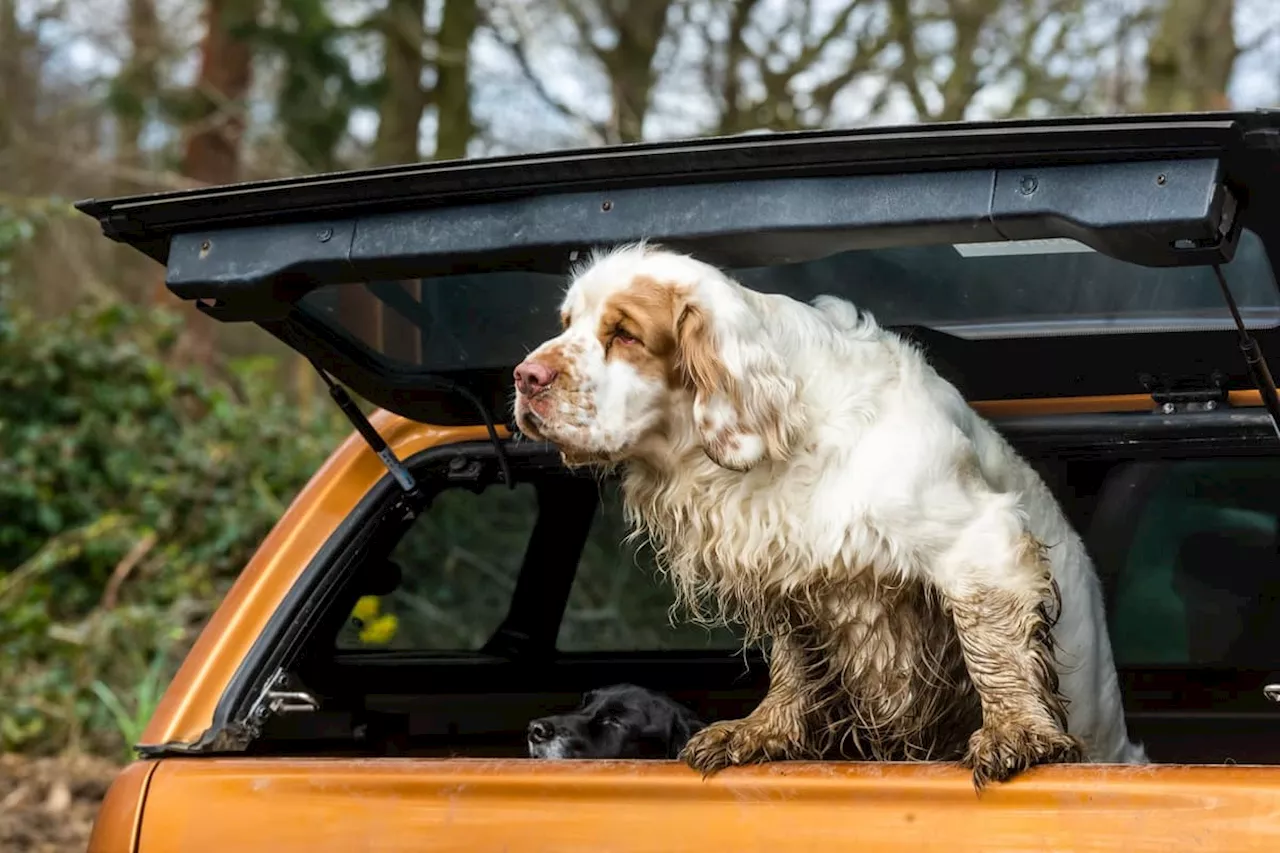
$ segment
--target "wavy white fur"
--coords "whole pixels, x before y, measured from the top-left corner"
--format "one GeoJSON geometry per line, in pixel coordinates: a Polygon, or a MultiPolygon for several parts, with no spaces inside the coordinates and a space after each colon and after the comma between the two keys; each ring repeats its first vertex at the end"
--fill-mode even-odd
{"type": "Polygon", "coordinates": [[[517,371],[516,419],[524,433],[557,443],[570,464],[622,465],[626,506],[638,533],[649,536],[684,602],[697,615],[741,621],[753,638],[772,637],[770,693],[750,717],[709,726],[691,741],[685,757],[704,772],[749,761],[841,754],[885,758],[964,758],[979,785],[1039,763],[1058,761],[1146,762],[1144,750],[1128,738],[1098,578],[1083,544],[1041,478],[913,347],[844,300],[822,296],[811,305],[746,289],[716,268],[684,255],[640,244],[597,255],[575,274],[562,304],[564,332],[538,347],[517,371]]]}

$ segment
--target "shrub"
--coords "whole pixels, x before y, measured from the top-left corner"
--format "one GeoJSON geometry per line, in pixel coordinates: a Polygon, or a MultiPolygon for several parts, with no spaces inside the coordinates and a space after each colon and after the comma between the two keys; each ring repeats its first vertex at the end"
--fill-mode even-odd
{"type": "Polygon", "coordinates": [[[78,747],[115,752],[157,695],[156,681],[166,681],[194,633],[298,489],[350,429],[323,397],[305,412],[275,387],[269,361],[258,359],[231,365],[229,379],[172,364],[179,321],[171,314],[119,304],[77,308],[52,321],[41,321],[5,305],[0,297],[0,621],[0,751],[19,748],[46,751],[78,747]]]}

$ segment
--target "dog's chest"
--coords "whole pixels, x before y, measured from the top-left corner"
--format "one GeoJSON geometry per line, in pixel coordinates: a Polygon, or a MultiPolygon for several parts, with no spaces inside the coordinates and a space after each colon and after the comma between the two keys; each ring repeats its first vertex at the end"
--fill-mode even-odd
{"type": "Polygon", "coordinates": [[[779,613],[775,638],[799,648],[804,681],[817,709],[833,732],[857,730],[857,756],[883,758],[952,756],[980,721],[980,709],[964,663],[954,624],[935,599],[918,584],[886,589],[868,573],[862,579],[831,592],[816,612],[804,607],[791,614],[779,613]]]}

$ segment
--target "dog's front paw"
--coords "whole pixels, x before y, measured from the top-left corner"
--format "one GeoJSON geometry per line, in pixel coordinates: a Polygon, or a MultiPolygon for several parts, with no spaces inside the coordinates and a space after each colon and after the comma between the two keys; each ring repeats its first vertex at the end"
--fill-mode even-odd
{"type": "Polygon", "coordinates": [[[706,776],[730,766],[737,766],[790,757],[799,748],[794,738],[784,736],[768,730],[751,718],[739,720],[720,721],[707,726],[690,738],[680,756],[689,766],[706,776]]]}
{"type": "Polygon", "coordinates": [[[730,720],[712,723],[693,735],[680,753],[680,757],[692,768],[707,776],[735,763],[733,745],[735,731],[744,724],[742,720],[730,720]]]}
{"type": "Polygon", "coordinates": [[[1003,782],[1034,765],[1081,762],[1084,758],[1084,749],[1080,739],[1055,729],[1043,730],[1015,724],[1006,723],[998,725],[985,725],[972,734],[963,764],[972,770],[975,788],[980,791],[991,781],[1003,782]]]}

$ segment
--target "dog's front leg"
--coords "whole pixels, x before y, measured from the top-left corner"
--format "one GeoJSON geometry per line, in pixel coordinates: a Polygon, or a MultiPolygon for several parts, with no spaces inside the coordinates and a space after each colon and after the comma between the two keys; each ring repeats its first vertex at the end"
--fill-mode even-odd
{"type": "Polygon", "coordinates": [[[967,669],[982,703],[983,726],[971,736],[964,764],[973,770],[974,785],[980,790],[989,780],[1003,781],[1036,764],[1083,761],[1083,743],[1066,732],[1065,700],[1059,693],[1051,630],[1059,602],[1044,546],[1024,531],[1020,520],[1011,513],[999,513],[979,519],[962,537],[944,562],[938,579],[954,621],[967,669]]]}
{"type": "Polygon", "coordinates": [[[803,653],[786,637],[775,637],[770,660],[770,684],[767,694],[758,706],[745,718],[715,722],[696,733],[687,743],[680,757],[694,769],[706,776],[726,767],[774,760],[807,757],[809,703],[803,653]]]}

